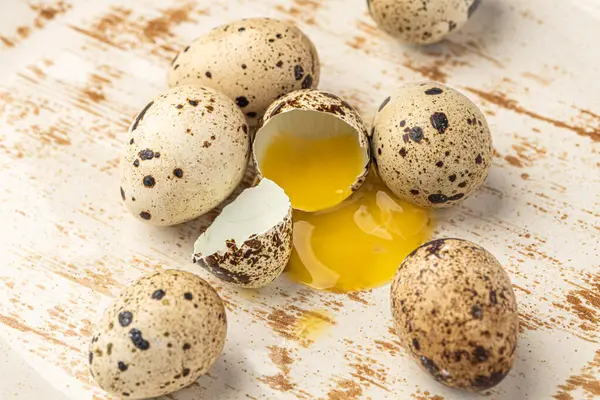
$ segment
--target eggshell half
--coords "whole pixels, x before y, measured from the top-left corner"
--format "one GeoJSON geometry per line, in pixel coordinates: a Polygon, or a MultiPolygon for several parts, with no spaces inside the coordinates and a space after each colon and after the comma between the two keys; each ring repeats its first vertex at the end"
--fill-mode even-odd
{"type": "Polygon", "coordinates": [[[316,138],[331,135],[352,135],[356,137],[356,146],[360,147],[364,166],[363,170],[357,177],[351,189],[355,192],[362,185],[368,173],[371,159],[371,151],[367,132],[363,120],[355,109],[347,102],[335,94],[317,90],[301,90],[289,94],[276,101],[268,108],[261,126],[255,136],[253,146],[253,154],[258,175],[262,176],[260,164],[272,139],[282,132],[288,132],[296,135],[316,138]]]}
{"type": "Polygon", "coordinates": [[[246,190],[235,200],[226,206],[210,227],[195,242],[193,261],[222,280],[235,285],[247,288],[258,288],[268,285],[280,275],[289,260],[292,249],[292,213],[290,200],[281,188],[268,179],[263,179],[257,186],[246,190]]]}

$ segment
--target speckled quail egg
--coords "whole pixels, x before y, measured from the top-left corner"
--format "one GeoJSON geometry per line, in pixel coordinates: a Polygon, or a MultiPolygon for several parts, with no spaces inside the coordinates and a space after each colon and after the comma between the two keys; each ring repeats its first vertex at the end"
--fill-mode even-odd
{"type": "Polygon", "coordinates": [[[212,87],[221,91],[233,99],[246,115],[251,125],[256,125],[269,105],[276,99],[289,92],[300,89],[315,88],[319,81],[319,60],[316,49],[310,39],[297,27],[287,22],[266,18],[252,18],[237,21],[215,28],[208,33],[198,38],[175,57],[170,70],[168,80],[170,86],[185,84],[197,84],[212,87]]]}
{"type": "Polygon", "coordinates": [[[368,135],[362,119],[358,113],[348,102],[334,94],[317,90],[300,90],[291,93],[274,102],[267,111],[254,139],[253,154],[259,176],[269,178],[282,187],[290,198],[294,209],[313,212],[326,209],[341,203],[362,185],[368,173],[371,159],[368,135]]]}
{"type": "Polygon", "coordinates": [[[257,186],[244,191],[233,202],[226,206],[210,227],[199,237],[194,246],[194,261],[224,281],[246,288],[258,288],[268,285],[280,275],[289,261],[292,249],[292,211],[290,201],[284,191],[272,181],[263,178],[257,186]]]}
{"type": "Polygon", "coordinates": [[[243,178],[250,152],[250,138],[247,125],[243,114],[231,99],[213,89],[187,85],[174,88],[159,96],[151,102],[138,114],[129,130],[129,135],[121,163],[121,196],[130,212],[140,219],[154,225],[173,225],[196,218],[212,209],[228,197],[243,178]]]}
{"type": "Polygon", "coordinates": [[[465,240],[457,239],[438,239],[425,244],[413,252],[403,261],[396,274],[391,287],[391,306],[397,334],[403,346],[418,363],[424,369],[438,381],[449,386],[477,391],[487,389],[499,383],[509,372],[514,361],[518,332],[518,320],[516,300],[509,277],[495,257],[480,246],[465,240]]]}
{"type": "Polygon", "coordinates": [[[428,44],[438,42],[451,32],[459,28],[466,23],[478,7],[481,0],[367,0],[370,13],[380,28],[389,34],[406,42],[416,44],[428,44]]]}
{"type": "Polygon", "coordinates": [[[126,398],[137,399],[164,395],[189,385],[206,372],[221,353],[225,341],[227,326],[224,306],[217,292],[206,282],[194,274],[175,270],[165,270],[147,275],[126,288],[104,314],[94,333],[89,352],[90,371],[99,386],[109,393],[126,398]]]}
{"type": "Polygon", "coordinates": [[[381,104],[371,132],[374,157],[382,180],[399,198],[417,205],[428,207],[449,207],[467,198],[483,184],[492,162],[493,151],[491,134],[485,116],[468,98],[451,88],[437,83],[428,82],[405,84],[381,104]]]}

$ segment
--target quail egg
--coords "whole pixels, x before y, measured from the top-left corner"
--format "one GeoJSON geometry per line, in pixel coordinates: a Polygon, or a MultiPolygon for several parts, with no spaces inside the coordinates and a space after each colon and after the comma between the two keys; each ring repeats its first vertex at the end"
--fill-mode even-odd
{"type": "Polygon", "coordinates": [[[391,286],[391,307],[396,330],[403,346],[418,363],[425,370],[435,379],[448,386],[477,391],[488,389],[503,380],[513,366],[518,333],[518,320],[516,300],[509,277],[495,257],[480,246],[465,240],[457,239],[438,239],[425,244],[409,255],[401,264],[391,286]]]}
{"type": "Polygon", "coordinates": [[[305,211],[318,211],[331,207],[340,203],[358,189],[364,181],[368,172],[370,163],[370,149],[366,129],[361,118],[355,109],[343,99],[331,93],[315,90],[300,90],[289,94],[274,102],[267,111],[262,125],[255,135],[253,146],[253,153],[259,175],[270,179],[282,187],[289,196],[294,209],[305,211]]]}
{"type": "Polygon", "coordinates": [[[116,300],[105,312],[93,335],[89,351],[90,371],[98,385],[109,393],[126,398],[137,399],[159,396],[170,393],[189,385],[206,372],[221,353],[225,340],[227,327],[225,310],[222,301],[216,291],[206,282],[194,274],[175,270],[164,270],[143,277],[124,290],[116,300]]]}
{"type": "Polygon", "coordinates": [[[257,186],[244,191],[233,202],[226,206],[210,227],[199,237],[194,246],[194,261],[224,281],[246,288],[256,288],[266,286],[279,276],[287,264],[292,250],[292,211],[290,201],[284,191],[272,181],[264,178],[257,186]]]}
{"type": "Polygon", "coordinates": [[[287,22],[268,18],[252,18],[237,21],[215,28],[205,35],[201,36],[177,55],[173,61],[168,77],[169,85],[196,84],[212,87],[221,91],[233,99],[246,115],[251,125],[256,125],[269,105],[278,98],[294,90],[315,88],[319,81],[319,60],[316,49],[310,39],[297,27],[287,22]]]}
{"type": "Polygon", "coordinates": [[[250,152],[250,138],[247,125],[243,114],[231,99],[211,88],[187,85],[174,88],[159,96],[151,102],[138,114],[130,128],[126,146],[121,163],[121,196],[130,212],[139,219],[154,225],[173,225],[196,218],[215,207],[229,196],[243,178],[250,152]]]}
{"type": "Polygon", "coordinates": [[[406,42],[416,44],[428,44],[438,42],[451,32],[459,28],[466,23],[478,7],[481,0],[367,0],[369,11],[379,27],[385,32],[406,42]]]}
{"type": "Polygon", "coordinates": [[[381,179],[401,199],[421,206],[438,208],[451,206],[469,197],[483,184],[492,162],[493,151],[491,134],[485,116],[469,99],[452,88],[433,82],[405,84],[383,101],[375,118],[372,130],[372,148],[381,179]]]}

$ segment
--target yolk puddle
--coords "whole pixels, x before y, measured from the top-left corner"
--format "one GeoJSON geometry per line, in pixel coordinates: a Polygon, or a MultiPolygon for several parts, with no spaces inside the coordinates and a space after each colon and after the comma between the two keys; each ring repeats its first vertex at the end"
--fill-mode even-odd
{"type": "Polygon", "coordinates": [[[294,249],[287,269],[288,277],[317,289],[339,292],[345,292],[370,289],[382,285],[392,278],[403,259],[413,250],[430,238],[433,228],[433,219],[429,211],[398,200],[379,179],[374,171],[371,171],[367,180],[353,196],[340,205],[324,211],[309,213],[294,210],[294,249]]]}
{"type": "Polygon", "coordinates": [[[364,169],[363,154],[355,136],[343,135],[319,138],[310,138],[286,133],[282,133],[275,136],[269,145],[261,162],[260,168],[263,175],[267,178],[272,180],[282,187],[290,198],[293,208],[308,211],[322,210],[338,204],[351,194],[351,187],[364,169]]]}
{"type": "Polygon", "coordinates": [[[304,313],[297,321],[294,328],[294,334],[298,337],[311,340],[314,340],[321,336],[325,331],[333,325],[330,313],[325,310],[318,310],[314,311],[309,311],[304,313]]]}

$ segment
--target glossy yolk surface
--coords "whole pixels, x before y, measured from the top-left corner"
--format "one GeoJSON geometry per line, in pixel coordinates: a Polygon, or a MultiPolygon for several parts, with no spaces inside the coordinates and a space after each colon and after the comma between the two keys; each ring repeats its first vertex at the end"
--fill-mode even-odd
{"type": "Polygon", "coordinates": [[[267,178],[272,180],[282,187],[290,198],[293,208],[308,211],[322,210],[338,204],[351,194],[351,187],[363,170],[364,166],[362,151],[355,137],[350,135],[344,135],[322,138],[308,138],[282,132],[274,137],[266,150],[259,166],[263,175],[267,178]]]}
{"type": "Polygon", "coordinates": [[[434,223],[429,211],[398,200],[384,185],[372,170],[364,185],[350,198],[343,203],[331,209],[314,213],[294,211],[294,249],[287,269],[288,277],[317,289],[345,292],[374,288],[387,282],[392,278],[403,259],[413,250],[430,238],[434,223]]]}

